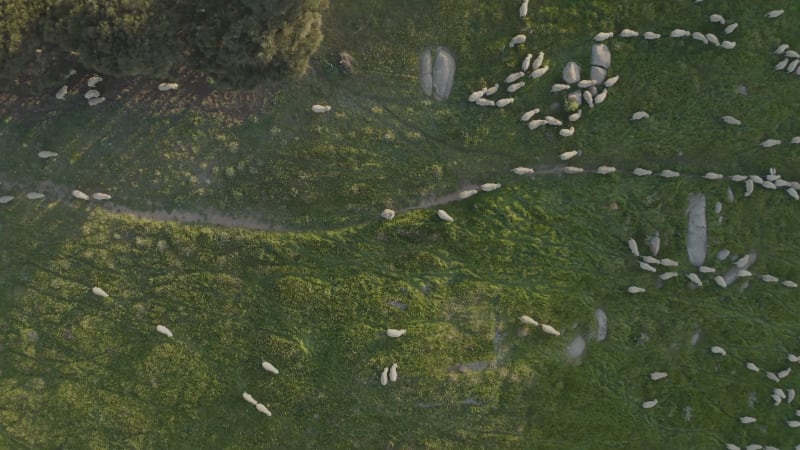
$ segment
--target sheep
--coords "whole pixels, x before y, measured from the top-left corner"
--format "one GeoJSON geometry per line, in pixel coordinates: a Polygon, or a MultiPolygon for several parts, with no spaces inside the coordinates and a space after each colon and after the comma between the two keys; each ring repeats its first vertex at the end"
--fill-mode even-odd
{"type": "Polygon", "coordinates": [[[642,35],[645,40],[653,40],[661,38],[661,34],[660,34],[653,32],[647,31],[642,35]]]}
{"type": "Polygon", "coordinates": [[[535,71],[541,68],[544,60],[544,52],[540,51],[537,55],[537,57],[532,61],[530,69],[534,71],[535,71]]]}
{"type": "Polygon", "coordinates": [[[779,395],[776,393],[772,393],[771,396],[774,402],[774,406],[776,406],[780,405],[783,400],[783,398],[779,395]]]}
{"type": "Polygon", "coordinates": [[[579,120],[582,116],[582,111],[584,110],[578,110],[577,112],[573,113],[568,116],[568,121],[571,122],[575,122],[579,120]]]}
{"type": "Polygon", "coordinates": [[[388,383],[388,372],[389,368],[388,367],[384,367],[381,374],[380,379],[380,384],[385,387],[388,383]]]}
{"type": "Polygon", "coordinates": [[[463,200],[468,198],[478,193],[478,191],[474,189],[470,189],[472,190],[467,190],[459,192],[458,197],[463,200]]]}
{"type": "Polygon", "coordinates": [[[616,76],[606,79],[603,85],[608,88],[612,87],[617,83],[619,79],[619,75],[616,75],[616,76]]]}
{"type": "Polygon", "coordinates": [[[699,270],[701,273],[715,273],[716,271],[716,269],[712,267],[706,266],[701,266],[700,265],[699,270]]]}
{"type": "Polygon", "coordinates": [[[679,265],[677,261],[668,258],[664,258],[662,259],[661,260],[661,265],[662,265],[666,267],[676,267],[679,265]]]}
{"type": "Polygon", "coordinates": [[[740,448],[738,445],[731,443],[726,443],[726,450],[741,450],[741,446],[740,448]]]}
{"type": "Polygon", "coordinates": [[[683,29],[675,28],[677,29],[672,30],[670,34],[670,37],[675,38],[681,38],[686,37],[691,35],[691,32],[688,31],[683,29]]]}
{"type": "Polygon", "coordinates": [[[793,420],[791,421],[787,421],[787,425],[792,428],[795,428],[800,427],[800,421],[793,420]]]}
{"type": "Polygon", "coordinates": [[[705,36],[708,42],[716,46],[720,46],[720,42],[716,35],[715,35],[711,33],[706,33],[705,36]]]}
{"type": "Polygon", "coordinates": [[[92,198],[99,201],[108,200],[112,198],[109,194],[96,192],[98,193],[92,193],[92,198]]]}
{"type": "Polygon", "coordinates": [[[481,106],[495,106],[495,101],[484,98],[478,98],[475,103],[476,105],[481,106]]]}
{"type": "Polygon", "coordinates": [[[520,121],[526,122],[530,121],[533,117],[534,116],[540,112],[540,108],[535,108],[526,112],[521,116],[520,121]]]}
{"type": "Polygon", "coordinates": [[[454,218],[448,214],[445,210],[439,209],[438,211],[437,209],[437,214],[438,218],[446,222],[450,223],[454,222],[454,218]]]}
{"type": "Polygon", "coordinates": [[[564,125],[562,121],[552,116],[548,116],[550,115],[544,117],[545,122],[549,125],[554,126],[559,126],[564,125]]]}
{"type": "Polygon", "coordinates": [[[732,181],[736,182],[740,182],[744,181],[748,179],[748,177],[743,175],[733,175],[728,178],[732,181]]]}
{"type": "Polygon", "coordinates": [[[702,176],[704,178],[710,180],[718,180],[724,178],[724,175],[718,173],[712,172],[708,172],[702,176]]]}
{"type": "Polygon", "coordinates": [[[773,276],[769,274],[765,274],[760,276],[761,280],[767,283],[772,283],[777,282],[780,280],[778,278],[773,276]]]}
{"type": "Polygon", "coordinates": [[[542,126],[547,124],[546,120],[539,119],[535,119],[528,122],[528,127],[530,130],[534,130],[542,126]]]}
{"type": "Polygon", "coordinates": [[[547,334],[549,334],[555,336],[560,336],[561,334],[560,332],[553,327],[547,324],[540,324],[540,328],[547,334]]]}
{"type": "Polygon", "coordinates": [[[785,378],[791,373],[792,369],[791,368],[787,368],[777,373],[778,378],[781,379],[785,378]]]}
{"type": "Polygon", "coordinates": [[[667,372],[654,372],[649,375],[649,376],[652,381],[656,381],[661,380],[669,376],[667,372]]]}
{"type": "Polygon", "coordinates": [[[754,187],[754,183],[752,179],[749,178],[745,180],[745,192],[744,197],[748,197],[753,193],[754,187]]]}
{"type": "Polygon", "coordinates": [[[723,348],[719,346],[712,346],[710,350],[712,354],[716,354],[718,355],[725,356],[728,354],[727,353],[724,348],[723,348]]]}
{"type": "Polygon", "coordinates": [[[790,143],[795,144],[800,144],[800,136],[796,136],[791,139],[790,143]]]}
{"type": "Polygon", "coordinates": [[[772,10],[766,13],[765,16],[767,18],[772,19],[776,18],[780,16],[784,13],[784,9],[780,9],[776,10],[772,10]]]}
{"type": "Polygon", "coordinates": [[[69,86],[65,85],[59,89],[55,95],[55,97],[59,100],[64,100],[66,95],[68,91],[68,87],[69,86]]]}
{"type": "Polygon", "coordinates": [[[745,255],[734,262],[735,266],[740,269],[745,267],[749,265],[751,256],[749,255],[751,254],[747,254],[745,255]]]}
{"type": "Polygon", "coordinates": [[[597,42],[602,42],[614,36],[614,32],[600,32],[595,35],[593,39],[597,42]]]}
{"type": "Polygon", "coordinates": [[[532,174],[534,173],[534,169],[525,167],[517,167],[511,170],[513,174],[520,175],[527,175],[532,174]]]}
{"type": "Polygon", "coordinates": [[[37,192],[30,192],[26,194],[26,197],[31,200],[35,200],[40,199],[45,197],[45,195],[41,193],[37,192]]]}
{"type": "Polygon", "coordinates": [[[538,326],[539,324],[537,321],[530,317],[526,315],[523,315],[519,317],[519,318],[522,323],[535,326],[538,326]]]}
{"type": "Polygon", "coordinates": [[[6,204],[14,200],[15,197],[13,196],[8,195],[4,196],[1,196],[0,199],[0,204],[6,204]]]}
{"type": "Polygon", "coordinates": [[[642,408],[646,409],[650,409],[656,406],[658,402],[657,399],[653,399],[653,400],[646,401],[641,404],[642,408]]]}
{"type": "Polygon", "coordinates": [[[725,123],[730,125],[734,125],[738,126],[742,124],[742,122],[734,117],[729,115],[728,115],[720,117],[722,118],[720,119],[725,123]]]}
{"type": "Polygon", "coordinates": [[[665,272],[659,275],[659,279],[665,281],[675,277],[679,276],[678,272],[665,272]]]}
{"type": "Polygon", "coordinates": [[[559,130],[559,135],[563,137],[570,137],[574,135],[574,131],[575,131],[574,127],[569,127],[571,128],[566,128],[559,130]]]}
{"type": "Polygon", "coordinates": [[[489,88],[485,87],[477,91],[472,92],[468,97],[468,101],[472,103],[476,102],[478,99],[484,96],[488,89],[489,88]]]}
{"type": "Polygon", "coordinates": [[[791,388],[787,390],[787,400],[786,398],[787,403],[791,403],[794,399],[796,395],[796,390],[791,388]]]}
{"type": "Polygon", "coordinates": [[[272,415],[270,411],[268,410],[266,406],[260,403],[259,403],[255,405],[255,406],[258,411],[268,416],[270,416],[272,415]]]}
{"type": "Polygon", "coordinates": [[[633,170],[633,174],[637,176],[644,176],[651,175],[653,171],[646,169],[640,168],[636,168],[633,170]]]}
{"type": "Polygon", "coordinates": [[[100,92],[97,90],[92,89],[92,90],[87,91],[84,95],[85,99],[89,100],[92,99],[100,97],[100,92]]]}
{"type": "Polygon", "coordinates": [[[789,58],[800,58],[800,53],[797,52],[797,51],[789,49],[783,55],[789,58]]]}
{"type": "Polygon", "coordinates": [[[743,278],[745,277],[749,277],[753,275],[749,270],[741,269],[739,269],[736,273],[737,277],[743,278]]]}
{"type": "Polygon", "coordinates": [[[767,373],[766,371],[766,377],[772,381],[776,382],[780,382],[780,378],[778,378],[776,374],[772,372],[768,371],[767,373]]]}
{"type": "Polygon", "coordinates": [[[93,98],[88,100],[89,107],[90,106],[96,106],[106,101],[106,98],[104,97],[96,97],[98,98],[93,98]]]}
{"type": "Polygon", "coordinates": [[[727,284],[725,280],[722,276],[717,275],[714,279],[715,283],[719,286],[723,288],[727,288],[727,284]]]}
{"type": "Polygon", "coordinates": [[[562,173],[569,174],[579,174],[584,172],[584,169],[582,168],[577,167],[573,166],[567,166],[562,168],[562,173]]]}
{"type": "Polygon", "coordinates": [[[480,184],[480,189],[485,192],[490,192],[500,188],[502,185],[498,183],[485,183],[481,185],[480,184]]]}
{"type": "Polygon", "coordinates": [[[529,0],[523,0],[522,4],[520,5],[519,12],[519,16],[520,18],[524,18],[527,16],[528,12],[528,6],[529,0]]]}
{"type": "Polygon", "coordinates": [[[628,29],[623,29],[619,34],[620,37],[627,38],[638,37],[639,33],[636,31],[628,29]]]}
{"type": "Polygon", "coordinates": [[[761,184],[763,188],[774,190],[778,187],[772,182],[767,180],[766,180],[761,184]]]}
{"type": "Polygon", "coordinates": [[[499,89],[499,84],[497,83],[491,87],[486,90],[485,95],[487,97],[492,95],[496,93],[499,89]]]}
{"type": "Polygon", "coordinates": [[[699,32],[693,32],[691,36],[692,36],[692,38],[701,42],[705,44],[708,44],[708,40],[706,36],[703,33],[699,32]]]}
{"type": "Polygon", "coordinates": [[[273,365],[270,363],[266,361],[262,361],[261,365],[264,370],[266,371],[277,375],[279,372],[277,368],[273,365]]]}
{"type": "Polygon", "coordinates": [[[756,184],[761,184],[763,183],[763,179],[760,176],[756,175],[750,175],[749,178],[756,184]]]}
{"type": "Polygon", "coordinates": [[[525,72],[526,71],[530,68],[530,65],[532,61],[533,57],[532,53],[528,53],[523,60],[521,64],[521,71],[525,72]]]}
{"type": "Polygon", "coordinates": [[[388,328],[386,332],[387,336],[391,338],[397,338],[406,334],[407,329],[396,329],[388,328]]]}
{"type": "Polygon", "coordinates": [[[38,157],[42,159],[46,159],[53,158],[59,155],[58,154],[58,153],[50,151],[39,151],[37,154],[38,157]]]}
{"type": "Polygon", "coordinates": [[[325,113],[331,110],[331,106],[327,105],[323,105],[315,104],[311,107],[312,112],[317,113],[325,113]]]}
{"type": "Polygon", "coordinates": [[[787,354],[787,361],[795,363],[800,362],[800,357],[796,355],[792,354],[787,354]]]}
{"type": "Polygon", "coordinates": [[[680,173],[672,170],[667,169],[663,170],[659,173],[659,176],[666,178],[674,178],[680,176],[680,173]]]}
{"type": "Polygon", "coordinates": [[[697,274],[693,273],[688,273],[686,275],[689,280],[699,287],[702,287],[703,285],[697,274]]]}
{"type": "Polygon", "coordinates": [[[593,86],[597,84],[598,83],[594,80],[580,80],[577,84],[578,87],[582,89],[586,89],[593,86]]]}
{"type": "Polygon", "coordinates": [[[570,88],[570,84],[556,83],[551,86],[550,92],[554,93],[566,90],[570,88]]]}
{"type": "Polygon", "coordinates": [[[635,294],[642,293],[646,292],[646,289],[636,286],[631,286],[627,288],[627,291],[632,294],[635,294]]]}
{"type": "Polygon", "coordinates": [[[738,27],[738,22],[734,22],[736,23],[729,24],[729,25],[725,27],[724,32],[727,35],[733,33],[738,27]]]}
{"type": "Polygon", "coordinates": [[[786,287],[791,288],[797,288],[798,286],[799,285],[795,282],[790,280],[783,280],[785,281],[781,281],[781,284],[786,287]]]}
{"type": "Polygon", "coordinates": [[[629,238],[628,243],[629,248],[632,254],[638,257],[640,256],[640,253],[638,249],[638,245],[635,239],[633,238],[629,238]]]}
{"type": "Polygon", "coordinates": [[[88,79],[87,84],[88,87],[95,87],[99,82],[103,81],[103,78],[97,75],[94,75],[88,79]]]}
{"type": "Polygon", "coordinates": [[[747,369],[755,372],[759,372],[760,370],[760,368],[755,364],[751,362],[747,362],[746,365],[746,367],[747,369]]]}
{"type": "Polygon", "coordinates": [[[736,42],[734,41],[723,40],[721,44],[721,47],[724,49],[730,50],[736,47],[736,42]]]}
{"type": "Polygon", "coordinates": [[[393,363],[389,370],[389,381],[394,382],[396,382],[398,377],[397,371],[398,365],[397,363],[393,363]]]}
{"type": "Polygon", "coordinates": [[[544,66],[533,70],[530,77],[533,79],[536,79],[541,77],[545,74],[546,74],[549,69],[549,66],[544,66]]]}
{"type": "Polygon", "coordinates": [[[510,74],[504,79],[504,83],[509,84],[514,82],[518,80],[524,76],[526,74],[522,71],[518,71],[510,74]]]}
{"type": "Polygon", "coordinates": [[[252,397],[252,395],[246,392],[243,392],[242,394],[242,398],[247,402],[254,406],[255,406],[259,403],[252,397]]]}
{"type": "Polygon", "coordinates": [[[525,42],[527,38],[526,35],[520,34],[515,36],[510,40],[509,44],[509,48],[513,48],[514,47],[525,42]]]}
{"type": "Polygon", "coordinates": [[[657,270],[656,268],[645,262],[639,262],[639,264],[640,268],[646,271],[655,273],[657,270]]]}
{"type": "Polygon", "coordinates": [[[715,23],[720,23],[721,25],[725,25],[725,21],[724,17],[718,14],[712,14],[709,18],[710,22],[715,23]]]}
{"type": "Polygon", "coordinates": [[[599,104],[604,102],[608,94],[608,89],[604,89],[604,90],[598,93],[594,98],[594,102],[595,104],[599,104]]]}
{"type": "Polygon", "coordinates": [[[571,151],[567,151],[560,154],[560,158],[563,162],[564,161],[568,160],[580,154],[579,153],[578,151],[573,150],[571,151]]]}
{"type": "Polygon", "coordinates": [[[605,175],[610,174],[616,172],[616,168],[611,166],[601,166],[597,168],[596,173],[598,174],[605,175]]]}
{"type": "Polygon", "coordinates": [[[98,287],[93,287],[91,290],[94,295],[104,298],[109,297],[109,293],[108,295],[102,288],[98,287]]]}
{"type": "Polygon", "coordinates": [[[156,330],[157,332],[170,338],[174,337],[172,331],[168,328],[162,325],[157,325],[156,330]]]}
{"type": "Polygon", "coordinates": [[[386,220],[392,220],[395,216],[395,211],[389,208],[385,209],[381,212],[380,217],[381,217],[386,220]]]}
{"type": "Polygon", "coordinates": [[[784,43],[782,44],[780,44],[773,52],[773,54],[778,55],[782,55],[788,48],[789,50],[789,45],[784,43]]]}
{"type": "Polygon", "coordinates": [[[498,99],[495,103],[495,107],[502,108],[513,103],[516,100],[513,98],[500,98],[502,99],[498,99]]]}
{"type": "Polygon", "coordinates": [[[525,81],[515,83],[511,84],[507,87],[507,92],[511,93],[515,92],[525,86],[525,81]]]}
{"type": "Polygon", "coordinates": [[[78,199],[85,200],[89,200],[89,196],[81,191],[79,190],[73,190],[71,193],[73,197],[78,199]]]}
{"type": "Polygon", "coordinates": [[[789,58],[785,58],[782,60],[774,66],[774,70],[779,71],[784,70],[787,66],[789,62],[789,58]]]}
{"type": "Polygon", "coordinates": [[[651,116],[645,111],[638,111],[634,113],[633,113],[630,119],[631,120],[635,121],[636,120],[640,120],[649,118],[651,116]]]}
{"type": "Polygon", "coordinates": [[[800,66],[800,61],[799,59],[795,59],[787,66],[786,71],[790,73],[795,71],[798,67],[799,64],[800,66]]]}
{"type": "Polygon", "coordinates": [[[644,255],[646,256],[642,256],[642,260],[647,263],[653,265],[659,265],[661,264],[661,260],[652,256],[648,255],[644,255]]]}
{"type": "Polygon", "coordinates": [[[594,108],[594,100],[592,95],[590,91],[587,90],[583,91],[582,96],[584,100],[590,108],[594,108]]]}

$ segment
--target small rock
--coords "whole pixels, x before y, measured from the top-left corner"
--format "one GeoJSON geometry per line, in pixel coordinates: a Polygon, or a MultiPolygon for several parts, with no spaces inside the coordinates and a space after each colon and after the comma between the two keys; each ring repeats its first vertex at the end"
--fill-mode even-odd
{"type": "Polygon", "coordinates": [[[591,61],[592,66],[598,66],[607,69],[609,69],[611,65],[611,53],[607,45],[603,44],[594,44],[592,48],[591,61]]]}
{"type": "Polygon", "coordinates": [[[578,336],[567,346],[567,354],[569,359],[573,360],[581,356],[585,350],[586,346],[585,338],[578,336]]]}
{"type": "Polygon", "coordinates": [[[730,250],[726,249],[722,249],[716,253],[718,254],[716,255],[717,259],[721,261],[726,259],[730,254],[730,250]]]}

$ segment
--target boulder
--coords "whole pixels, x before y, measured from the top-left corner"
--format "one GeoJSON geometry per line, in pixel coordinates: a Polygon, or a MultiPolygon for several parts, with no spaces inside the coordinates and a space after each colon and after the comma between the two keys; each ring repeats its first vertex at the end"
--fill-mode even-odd
{"type": "Polygon", "coordinates": [[[605,68],[593,65],[590,69],[590,79],[596,82],[596,85],[601,85],[605,80],[607,75],[607,71],[605,68]]]}
{"type": "Polygon", "coordinates": [[[602,309],[598,309],[595,311],[595,315],[597,322],[598,329],[597,334],[597,341],[600,342],[605,340],[607,336],[608,326],[608,321],[606,313],[602,309]]]}
{"type": "Polygon", "coordinates": [[[426,96],[431,96],[433,92],[433,84],[432,75],[433,59],[432,54],[430,49],[424,49],[420,56],[420,81],[423,92],[426,96]]]}
{"type": "Polygon", "coordinates": [[[452,90],[455,68],[455,61],[451,53],[446,49],[442,47],[437,47],[433,67],[433,73],[432,77],[433,85],[433,97],[437,100],[441,101],[448,98],[452,90]]]}
{"type": "Polygon", "coordinates": [[[691,264],[697,266],[703,265],[706,255],[707,243],[706,200],[703,193],[690,195],[687,211],[688,219],[687,252],[691,264]]]}
{"type": "Polygon", "coordinates": [[[570,60],[565,66],[563,70],[562,77],[565,83],[570,84],[574,84],[581,80],[580,73],[580,66],[576,63],[570,60]]]}
{"type": "Polygon", "coordinates": [[[592,48],[591,59],[591,65],[598,66],[607,69],[609,69],[611,65],[611,53],[607,45],[603,44],[594,44],[592,48]]]}

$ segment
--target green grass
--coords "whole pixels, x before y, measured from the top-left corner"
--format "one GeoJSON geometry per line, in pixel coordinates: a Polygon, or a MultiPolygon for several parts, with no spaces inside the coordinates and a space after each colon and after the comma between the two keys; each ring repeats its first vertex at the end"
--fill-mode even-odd
{"type": "Polygon", "coordinates": [[[782,20],[764,21],[765,8],[738,1],[725,6],[574,1],[531,6],[531,17],[520,23],[516,0],[499,6],[480,1],[396,2],[379,5],[359,0],[332,5],[323,45],[309,78],[276,88],[273,109],[237,123],[197,110],[146,114],[121,100],[92,111],[74,104],[40,119],[8,117],[0,125],[3,156],[0,173],[23,182],[0,217],[0,268],[0,446],[42,448],[643,448],[722,448],[724,442],[772,444],[784,448],[800,441],[783,423],[793,412],[788,406],[773,408],[769,395],[774,383],[744,369],[744,360],[774,371],[787,367],[786,352],[798,353],[795,293],[790,289],[754,281],[747,287],[689,289],[683,277],[659,288],[628,253],[626,239],[661,231],[663,256],[678,260],[686,272],[686,198],[702,190],[709,200],[709,254],[726,247],[738,255],[756,249],[760,258],[751,271],[799,281],[795,201],[783,193],[758,190],[750,199],[725,200],[728,184],[687,177],[671,180],[614,175],[512,177],[510,167],[556,164],[560,151],[582,149],[576,165],[663,168],[689,173],[763,173],[776,166],[787,179],[800,179],[795,148],[785,145],[767,151],[756,146],[765,137],[791,138],[800,130],[792,99],[800,98],[797,78],[772,72],[772,48],[791,39],[798,9],[787,1],[769,6],[788,10],[782,20]],[[548,91],[566,61],[576,58],[587,71],[591,36],[597,31],[624,27],[668,33],[673,27],[713,31],[707,15],[717,12],[738,23],[736,50],[728,52],[691,41],[612,41],[613,69],[622,78],[605,103],[585,113],[573,138],[563,140],[551,130],[530,131],[516,120],[524,110],[560,101],[548,91]],[[160,207],[254,213],[267,221],[309,231],[278,234],[137,220],[71,202],[26,201],[21,189],[43,178],[86,191],[108,191],[123,205],[144,209],[160,207]],[[472,89],[502,80],[528,51],[546,51],[551,73],[522,90],[515,103],[504,110],[482,110],[463,101],[472,89]],[[418,50],[434,43],[452,49],[458,65],[452,99],[441,104],[422,98],[416,80],[418,50]],[[456,223],[444,224],[430,208],[403,212],[390,223],[375,219],[384,206],[403,210],[429,197],[487,181],[503,182],[503,189],[446,206],[456,223]],[[603,307],[611,321],[608,341],[591,342],[579,363],[568,363],[563,350],[574,336],[594,333],[594,309],[603,307]],[[356,74],[344,77],[328,69],[341,49],[356,57],[356,74]],[[518,324],[522,313],[557,327],[565,333],[558,339],[518,324]],[[385,388],[377,383],[381,368],[398,362],[401,381],[385,388]],[[262,416],[240,398],[244,390],[269,406],[274,417],[262,416]],[[512,51],[503,47],[521,29],[530,35],[527,47],[512,51]],[[392,341],[383,334],[387,327],[408,328],[408,335],[392,341]],[[309,105],[324,102],[335,107],[328,115],[312,115],[309,105]],[[461,373],[458,365],[488,361],[485,371],[461,373]],[[724,126],[717,118],[728,113],[742,119],[743,127],[724,126]],[[631,124],[627,117],[640,108],[651,112],[651,119],[631,124]],[[34,154],[43,148],[61,153],[55,161],[40,161],[34,154]],[[258,367],[262,359],[273,362],[282,372],[273,377],[258,367]],[[176,335],[172,341],[154,332],[156,323],[169,326],[176,335]],[[646,377],[653,370],[668,370],[669,378],[655,384],[646,377]],[[758,426],[742,427],[735,418],[746,414],[758,417],[758,426]],[[633,283],[649,289],[645,295],[629,296],[624,289],[633,283]],[[89,290],[101,285],[112,297],[99,300],[89,290]],[[726,347],[728,358],[711,356],[710,345],[726,347]],[[722,224],[711,211],[715,201],[724,203],[722,224]],[[658,397],[654,410],[641,410],[640,403],[658,397]],[[753,410],[746,403],[751,391],[758,397],[753,410]],[[749,96],[735,93],[739,84],[747,85],[749,96]],[[699,328],[700,343],[689,342],[699,328]]]}

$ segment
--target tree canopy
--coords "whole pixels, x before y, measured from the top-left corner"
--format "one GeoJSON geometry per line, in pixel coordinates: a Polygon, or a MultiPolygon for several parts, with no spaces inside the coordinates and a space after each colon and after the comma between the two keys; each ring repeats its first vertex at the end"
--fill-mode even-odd
{"type": "Polygon", "coordinates": [[[204,75],[222,87],[249,88],[265,81],[303,74],[307,69],[310,56],[317,50],[322,40],[322,13],[328,8],[328,0],[21,0],[6,0],[0,8],[0,76],[4,80],[13,79],[19,71],[21,63],[30,62],[34,57],[33,49],[42,46],[54,47],[75,55],[79,63],[90,69],[113,76],[143,76],[162,78],[184,67],[204,75]]]}

